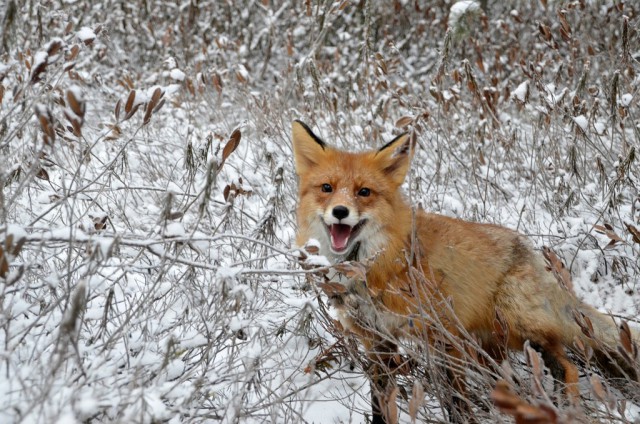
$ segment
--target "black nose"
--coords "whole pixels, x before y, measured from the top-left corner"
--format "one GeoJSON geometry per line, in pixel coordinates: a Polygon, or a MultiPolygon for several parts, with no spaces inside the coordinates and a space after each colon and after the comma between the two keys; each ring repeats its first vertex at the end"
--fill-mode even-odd
{"type": "Polygon", "coordinates": [[[349,209],[347,207],[343,206],[335,206],[332,211],[332,215],[339,220],[348,217],[349,213],[349,209]]]}

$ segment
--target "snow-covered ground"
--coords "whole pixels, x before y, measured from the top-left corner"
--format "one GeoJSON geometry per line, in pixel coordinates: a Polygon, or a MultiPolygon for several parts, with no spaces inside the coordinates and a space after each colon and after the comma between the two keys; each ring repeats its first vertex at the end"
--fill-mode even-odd
{"type": "MultiPolygon", "coordinates": [[[[442,1],[305,2],[291,1],[200,2],[28,1],[1,4],[0,115],[0,422],[48,423],[103,422],[365,422],[370,395],[359,352],[332,327],[318,283],[322,277],[301,266],[294,246],[296,191],[289,132],[292,119],[302,119],[330,144],[353,150],[380,146],[404,129],[418,132],[418,149],[406,190],[413,203],[442,214],[518,228],[538,247],[550,246],[570,269],[576,295],[602,311],[640,327],[640,199],[638,91],[638,5],[629,2],[498,2],[442,1]]],[[[614,399],[601,400],[588,375],[584,379],[585,414],[596,420],[632,421],[640,416],[631,402],[622,416],[614,399]]],[[[488,403],[489,389],[477,386],[485,408],[477,416],[490,422],[509,419],[488,403]]],[[[418,418],[442,419],[442,409],[425,382],[427,399],[418,418]]],[[[539,398],[523,386],[518,393],[533,404],[539,398]]],[[[510,358],[518,372],[527,375],[519,354],[510,358]]],[[[401,380],[409,394],[414,383],[410,376],[401,380]]],[[[558,407],[562,418],[576,412],[558,407]]]]}

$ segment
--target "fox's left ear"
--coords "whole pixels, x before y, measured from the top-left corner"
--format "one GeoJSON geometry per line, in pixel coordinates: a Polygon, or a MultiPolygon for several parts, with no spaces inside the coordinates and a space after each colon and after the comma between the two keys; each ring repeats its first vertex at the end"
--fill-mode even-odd
{"type": "Polygon", "coordinates": [[[325,153],[326,143],[313,133],[309,127],[301,121],[295,120],[292,124],[292,140],[296,173],[300,175],[308,171],[311,167],[315,166],[325,153]]]}
{"type": "Polygon", "coordinates": [[[402,184],[408,171],[411,159],[413,155],[415,144],[415,137],[408,133],[403,133],[395,138],[391,141],[383,146],[376,152],[375,157],[383,171],[397,186],[402,184]]]}

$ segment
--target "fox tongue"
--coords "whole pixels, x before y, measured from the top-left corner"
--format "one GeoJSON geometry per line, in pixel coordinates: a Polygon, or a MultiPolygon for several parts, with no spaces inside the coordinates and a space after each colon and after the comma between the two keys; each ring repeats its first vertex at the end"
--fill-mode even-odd
{"type": "Polygon", "coordinates": [[[332,224],[330,227],[330,234],[331,242],[333,250],[337,251],[341,251],[345,249],[349,240],[351,232],[351,226],[343,224],[332,224]]]}

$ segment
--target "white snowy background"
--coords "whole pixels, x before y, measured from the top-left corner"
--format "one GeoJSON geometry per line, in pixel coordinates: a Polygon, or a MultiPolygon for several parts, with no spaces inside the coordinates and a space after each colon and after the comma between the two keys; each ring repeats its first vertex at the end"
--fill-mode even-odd
{"type": "MultiPolygon", "coordinates": [[[[332,330],[316,275],[300,266],[294,246],[296,187],[289,133],[291,120],[302,119],[329,143],[350,150],[378,147],[403,130],[417,131],[419,148],[405,190],[413,203],[450,216],[505,225],[527,234],[537,247],[550,246],[570,269],[576,294],[599,309],[638,326],[640,262],[639,78],[638,5],[635,1],[436,1],[186,0],[182,2],[134,0],[68,1],[4,0],[0,10],[0,423],[186,422],[314,423],[365,423],[369,394],[359,361],[332,330]]],[[[632,422],[639,414],[603,381],[606,398],[585,379],[582,389],[592,420],[632,422]]],[[[427,386],[419,420],[443,420],[442,411],[427,386]]],[[[489,404],[477,417],[492,422],[511,420],[489,404]]],[[[490,398],[481,386],[478,398],[490,398]]]]}

